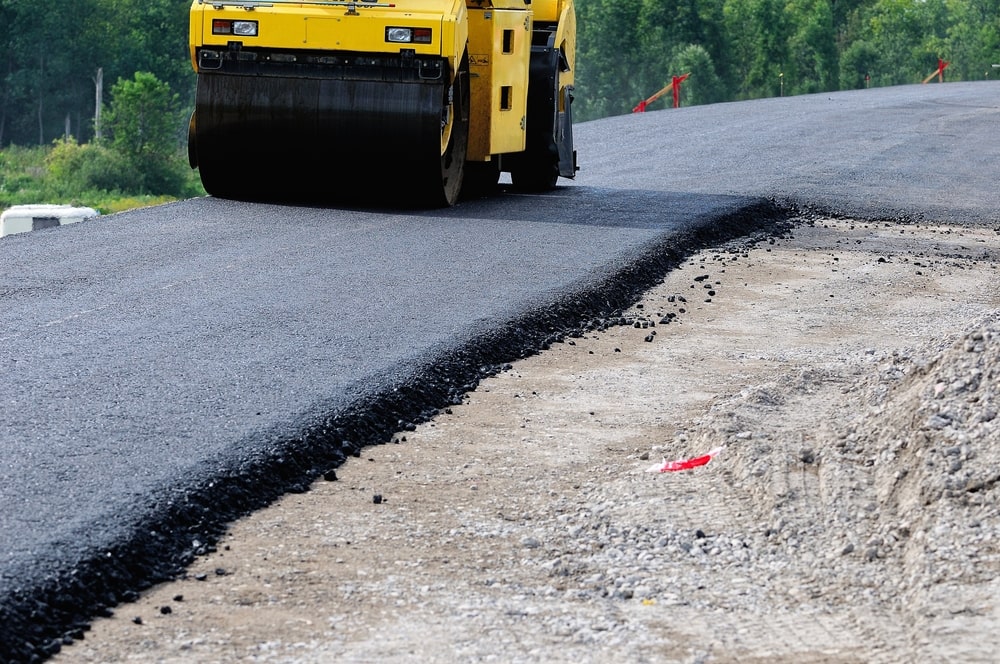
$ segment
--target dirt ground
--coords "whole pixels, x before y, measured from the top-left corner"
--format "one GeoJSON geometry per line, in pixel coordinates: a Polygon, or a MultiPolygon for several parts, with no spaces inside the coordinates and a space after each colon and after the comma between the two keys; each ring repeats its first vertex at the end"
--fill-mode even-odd
{"type": "Polygon", "coordinates": [[[819,220],[803,222],[777,240],[727,246],[695,256],[627,313],[628,324],[567,341],[482,383],[464,404],[347,462],[333,477],[233,525],[215,552],[196,562],[185,578],[153,589],[95,624],[85,639],[63,649],[56,662],[414,661],[445,662],[831,662],[998,661],[1000,643],[1000,422],[996,418],[1000,385],[1000,236],[993,230],[819,220]],[[677,472],[650,472],[651,467],[723,448],[708,464],[677,472]]]}

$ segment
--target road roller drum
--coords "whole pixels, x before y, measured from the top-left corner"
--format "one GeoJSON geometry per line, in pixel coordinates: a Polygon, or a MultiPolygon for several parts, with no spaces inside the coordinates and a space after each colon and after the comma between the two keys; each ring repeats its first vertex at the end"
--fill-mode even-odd
{"type": "Polygon", "coordinates": [[[191,166],[198,168],[206,191],[213,196],[250,200],[343,201],[399,206],[448,206],[465,196],[489,193],[502,171],[511,171],[513,181],[537,190],[554,187],[557,175],[573,178],[576,168],[571,131],[565,131],[571,97],[575,27],[570,0],[497,1],[402,0],[398,3],[270,0],[194,1],[191,10],[191,59],[198,76],[196,103],[188,134],[191,166]]]}

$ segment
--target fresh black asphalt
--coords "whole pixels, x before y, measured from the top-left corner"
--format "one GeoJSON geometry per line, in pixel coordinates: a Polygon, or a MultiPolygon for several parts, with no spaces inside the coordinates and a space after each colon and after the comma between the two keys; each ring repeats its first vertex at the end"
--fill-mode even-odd
{"type": "Polygon", "coordinates": [[[580,184],[612,188],[772,197],[782,203],[870,219],[938,221],[959,224],[996,225],[1000,220],[1000,81],[915,85],[691,107],[615,117],[580,125],[574,129],[581,160],[580,184]]]}
{"type": "Polygon", "coordinates": [[[0,239],[0,661],[25,661],[54,652],[63,638],[81,637],[87,621],[179,569],[217,537],[226,522],[310,481],[365,445],[379,443],[457,400],[483,376],[564,336],[615,322],[615,315],[692,251],[755,231],[774,229],[790,207],[897,221],[920,219],[980,225],[1000,225],[998,180],[1000,83],[984,82],[880,89],[649,112],[576,125],[582,170],[577,182],[546,195],[507,194],[438,211],[330,209],[198,199],[0,239]]]}

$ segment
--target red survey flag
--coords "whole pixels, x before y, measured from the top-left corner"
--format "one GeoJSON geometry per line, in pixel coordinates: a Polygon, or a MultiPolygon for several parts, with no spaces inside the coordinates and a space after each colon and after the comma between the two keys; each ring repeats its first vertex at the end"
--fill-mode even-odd
{"type": "Polygon", "coordinates": [[[686,470],[707,464],[716,456],[723,451],[724,447],[718,447],[703,455],[688,459],[672,461],[666,461],[666,459],[660,464],[656,464],[647,468],[647,472],[666,472],[686,470]]]}

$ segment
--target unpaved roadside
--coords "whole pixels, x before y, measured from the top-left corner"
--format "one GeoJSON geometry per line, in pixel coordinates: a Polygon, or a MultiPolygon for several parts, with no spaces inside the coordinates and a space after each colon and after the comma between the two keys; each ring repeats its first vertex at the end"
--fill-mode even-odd
{"type": "Polygon", "coordinates": [[[996,418],[1000,386],[999,239],[995,230],[824,221],[803,222],[785,237],[753,247],[734,245],[695,256],[626,314],[628,324],[569,340],[486,381],[459,407],[337,468],[336,476],[235,524],[214,553],[195,562],[185,579],[155,588],[105,619],[56,658],[55,662],[190,661],[474,661],[829,662],[994,661],[1000,649],[1000,425],[996,418]],[[646,472],[656,462],[700,455],[720,445],[726,448],[706,466],[678,473],[646,472]]]}

